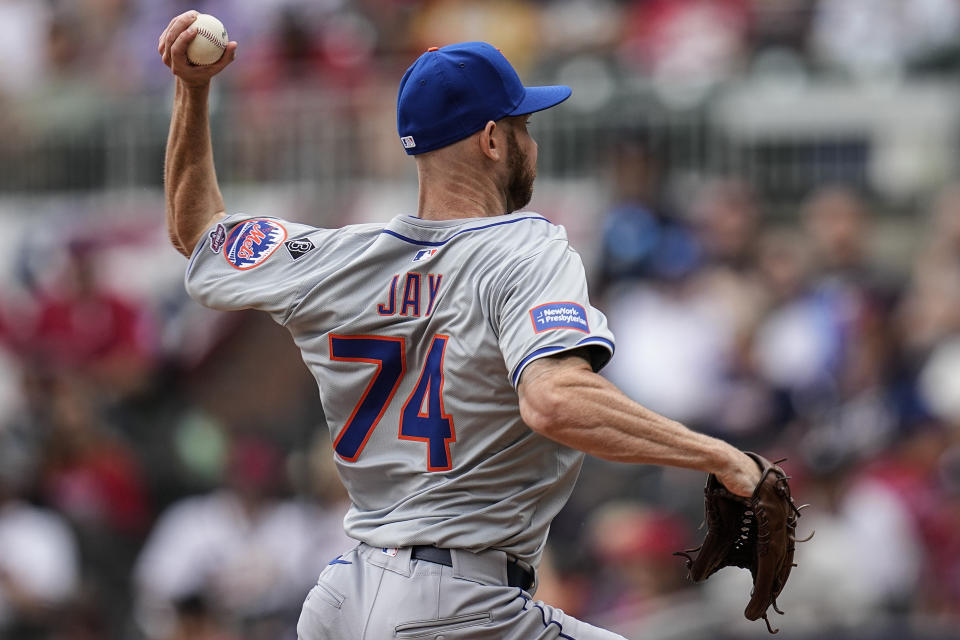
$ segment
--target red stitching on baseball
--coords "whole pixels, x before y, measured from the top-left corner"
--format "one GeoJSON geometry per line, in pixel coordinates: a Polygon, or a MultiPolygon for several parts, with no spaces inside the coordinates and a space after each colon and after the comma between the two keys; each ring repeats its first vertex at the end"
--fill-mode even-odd
{"type": "MultiPolygon", "coordinates": [[[[197,35],[205,38],[223,51],[225,51],[226,43],[223,42],[211,32],[203,28],[197,28],[197,35]]],[[[206,66],[214,63],[203,63],[205,64],[192,63],[198,66],[206,66]]]]}
{"type": "Polygon", "coordinates": [[[225,44],[211,32],[207,30],[202,28],[198,28],[197,35],[201,35],[219,47],[225,49],[225,44]]]}

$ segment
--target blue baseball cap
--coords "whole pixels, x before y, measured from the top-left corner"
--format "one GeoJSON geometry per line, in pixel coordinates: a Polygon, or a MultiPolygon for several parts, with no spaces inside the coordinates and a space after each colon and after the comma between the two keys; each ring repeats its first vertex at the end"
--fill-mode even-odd
{"type": "Polygon", "coordinates": [[[418,58],[407,70],[400,83],[397,107],[397,126],[402,145],[409,155],[424,153],[449,145],[483,129],[488,121],[496,121],[504,117],[528,114],[555,106],[568,98],[573,91],[567,86],[547,86],[525,87],[511,65],[498,49],[485,42],[465,42],[440,48],[432,47],[418,58]]]}

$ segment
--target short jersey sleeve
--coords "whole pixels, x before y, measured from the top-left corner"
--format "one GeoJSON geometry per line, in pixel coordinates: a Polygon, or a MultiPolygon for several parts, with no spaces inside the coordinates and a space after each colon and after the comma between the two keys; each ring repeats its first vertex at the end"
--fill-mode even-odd
{"type": "Polygon", "coordinates": [[[609,361],[614,349],[613,335],[608,329],[605,315],[590,305],[583,263],[579,254],[571,248],[565,238],[547,241],[543,251],[521,261],[510,271],[500,289],[496,307],[498,311],[497,323],[499,344],[513,384],[517,386],[524,367],[537,358],[577,349],[584,349],[589,356],[594,370],[598,371],[609,361]]]}
{"type": "Polygon", "coordinates": [[[220,310],[257,309],[269,312],[281,325],[285,322],[306,283],[307,270],[298,269],[298,260],[317,249],[330,231],[270,217],[253,217],[237,214],[225,218],[209,228],[194,250],[185,277],[185,284],[189,295],[205,306],[220,310]]]}

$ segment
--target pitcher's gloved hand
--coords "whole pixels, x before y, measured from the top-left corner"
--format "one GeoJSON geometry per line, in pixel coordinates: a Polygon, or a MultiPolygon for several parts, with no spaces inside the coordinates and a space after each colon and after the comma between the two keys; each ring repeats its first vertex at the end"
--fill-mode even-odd
{"type": "Polygon", "coordinates": [[[777,613],[784,614],[777,606],[776,599],[784,588],[794,564],[797,522],[802,508],[795,506],[788,482],[789,478],[779,466],[756,454],[747,452],[760,468],[761,478],[750,497],[743,497],[730,492],[713,473],[708,478],[705,489],[705,516],[707,531],[703,544],[697,548],[675,554],[685,556],[691,579],[697,582],[704,580],[723,567],[734,566],[749,569],[753,577],[753,588],[749,602],[745,610],[745,617],[750,620],[764,619],[771,634],[777,632],[769,623],[767,611],[771,604],[777,613]]]}

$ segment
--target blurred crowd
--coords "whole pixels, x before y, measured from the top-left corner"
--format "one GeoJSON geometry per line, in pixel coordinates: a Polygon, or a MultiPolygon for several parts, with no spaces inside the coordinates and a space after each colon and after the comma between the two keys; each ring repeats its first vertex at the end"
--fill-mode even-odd
{"type": "MultiPolygon", "coordinates": [[[[0,188],[21,191],[105,188],[151,185],[157,166],[144,159],[158,157],[167,124],[154,117],[168,106],[172,80],[156,54],[157,37],[176,13],[193,7],[219,16],[239,44],[238,61],[217,82],[213,108],[229,138],[217,136],[229,149],[217,149],[231,180],[298,179],[308,173],[357,171],[380,177],[401,176],[390,109],[402,71],[427,47],[465,40],[486,40],[499,46],[528,82],[576,86],[567,110],[598,128],[632,105],[625,97],[641,93],[652,101],[641,110],[652,115],[661,106],[679,115],[708,110],[717,94],[742,85],[765,87],[787,102],[813,84],[857,87],[881,100],[900,89],[909,95],[929,78],[953,78],[960,66],[960,3],[954,0],[264,0],[253,3],[219,0],[0,0],[0,138],[0,188]],[[322,157],[284,152],[295,141],[311,136],[335,146],[336,170],[322,157]],[[369,138],[363,152],[342,142],[358,134],[369,138]]],[[[919,148],[894,160],[874,158],[881,176],[906,171],[908,181],[949,161],[919,148]]],[[[864,129],[859,128],[817,157],[857,166],[864,129]]],[[[866,119],[872,112],[858,105],[854,111],[866,119]]],[[[913,118],[928,121],[931,114],[923,109],[913,118]]],[[[801,147],[790,165],[804,163],[801,147]]],[[[841,117],[851,112],[831,103],[841,117]]],[[[710,161],[722,161],[726,154],[717,152],[710,161]]]]}
{"type": "MultiPolygon", "coordinates": [[[[956,630],[960,612],[960,367],[960,184],[946,185],[892,221],[887,203],[849,183],[821,185],[774,214],[765,198],[736,176],[673,176],[655,139],[619,135],[595,210],[542,212],[568,227],[584,250],[595,304],[607,314],[619,347],[605,374],[641,404],[785,464],[801,501],[814,504],[801,519],[801,535],[816,529],[816,538],[798,549],[799,564],[781,601],[792,632],[838,638],[871,625],[920,620],[956,630]]],[[[215,315],[186,300],[181,281],[184,263],[167,245],[160,223],[163,203],[154,198],[123,224],[122,212],[84,212],[71,200],[69,217],[41,228],[4,218],[9,240],[0,270],[0,639],[249,640],[291,638],[302,599],[324,565],[351,545],[341,529],[346,499],[331,467],[332,455],[315,386],[284,330],[255,314],[215,315]]],[[[244,60],[223,82],[249,93],[295,88],[394,93],[400,71],[427,46],[469,39],[495,41],[525,76],[563,80],[566,68],[596,78],[589,60],[604,60],[624,78],[667,79],[707,91],[716,82],[747,73],[822,74],[857,82],[957,69],[960,3],[955,0],[429,0],[169,0],[0,0],[0,154],[23,166],[18,144],[45,130],[81,131],[107,100],[169,90],[170,79],[155,53],[156,38],[173,15],[193,7],[222,17],[244,60]]],[[[575,494],[553,527],[538,597],[632,637],[741,637],[742,577],[731,569],[694,589],[674,551],[698,544],[702,475],[588,460],[575,494]]],[[[325,219],[331,224],[364,219],[359,207],[325,219]]],[[[267,130],[275,124],[252,103],[250,121],[267,130]]]]}
{"type": "Polygon", "coordinates": [[[705,84],[772,65],[783,73],[795,69],[836,74],[852,78],[889,77],[909,73],[956,67],[960,6],[955,0],[267,0],[245,3],[213,0],[1,0],[0,7],[0,54],[7,63],[0,70],[0,97],[42,103],[44,98],[69,90],[92,98],[112,94],[132,94],[167,86],[164,68],[156,63],[155,42],[172,15],[193,8],[219,16],[241,47],[239,55],[251,60],[228,81],[255,91],[305,84],[341,89],[364,85],[385,72],[391,77],[426,47],[464,40],[494,41],[525,77],[580,56],[611,58],[628,74],[705,84]]]}

